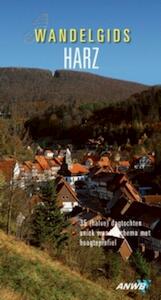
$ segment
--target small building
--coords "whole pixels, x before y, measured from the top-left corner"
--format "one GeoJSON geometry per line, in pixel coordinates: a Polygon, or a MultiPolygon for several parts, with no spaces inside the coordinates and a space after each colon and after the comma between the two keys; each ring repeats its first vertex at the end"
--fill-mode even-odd
{"type": "Polygon", "coordinates": [[[7,183],[12,184],[12,183],[17,184],[18,180],[19,182],[20,170],[20,166],[18,162],[14,159],[2,159],[4,160],[0,160],[0,171],[4,177],[7,183]]]}
{"type": "Polygon", "coordinates": [[[76,195],[76,194],[71,187],[65,180],[63,177],[59,176],[58,178],[57,176],[55,183],[56,181],[56,186],[57,200],[57,204],[60,208],[62,212],[68,213],[72,211],[74,207],[78,206],[78,199],[76,195]]]}

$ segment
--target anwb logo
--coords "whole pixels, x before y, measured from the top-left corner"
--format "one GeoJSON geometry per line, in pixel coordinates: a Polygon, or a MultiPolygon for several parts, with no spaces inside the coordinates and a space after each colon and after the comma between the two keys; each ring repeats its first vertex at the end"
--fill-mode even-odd
{"type": "Polygon", "coordinates": [[[124,283],[120,283],[116,288],[116,290],[138,290],[142,292],[143,293],[145,293],[149,288],[151,284],[151,280],[146,280],[148,279],[140,280],[140,279],[135,282],[124,283]]]}

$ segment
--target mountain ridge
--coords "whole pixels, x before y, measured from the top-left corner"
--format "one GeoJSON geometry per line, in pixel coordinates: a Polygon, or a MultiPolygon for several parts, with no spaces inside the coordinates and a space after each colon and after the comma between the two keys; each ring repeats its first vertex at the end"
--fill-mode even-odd
{"type": "Polygon", "coordinates": [[[66,70],[55,70],[54,73],[49,70],[45,70],[34,68],[8,68],[0,68],[0,102],[3,103],[5,102],[10,103],[13,101],[31,101],[44,100],[56,104],[64,103],[72,99],[79,105],[81,103],[93,102],[94,103],[99,101],[107,103],[124,100],[133,94],[138,93],[149,88],[149,86],[138,83],[96,75],[91,73],[66,70]]]}

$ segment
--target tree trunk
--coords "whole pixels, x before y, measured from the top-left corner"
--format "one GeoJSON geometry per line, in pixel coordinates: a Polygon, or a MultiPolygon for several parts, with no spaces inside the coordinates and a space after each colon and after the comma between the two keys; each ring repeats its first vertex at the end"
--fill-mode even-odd
{"type": "Polygon", "coordinates": [[[7,219],[7,234],[9,235],[11,232],[11,223],[12,213],[13,197],[13,181],[11,184],[9,198],[8,208],[7,219]]]}

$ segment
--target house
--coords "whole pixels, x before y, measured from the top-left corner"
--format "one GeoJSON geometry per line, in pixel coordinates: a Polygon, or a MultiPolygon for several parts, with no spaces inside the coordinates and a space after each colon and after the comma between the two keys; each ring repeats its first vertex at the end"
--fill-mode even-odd
{"type": "Polygon", "coordinates": [[[133,185],[129,180],[128,177],[123,174],[117,173],[115,173],[110,170],[110,173],[107,168],[102,168],[100,169],[95,169],[91,170],[88,181],[88,184],[89,196],[93,198],[96,198],[104,204],[105,212],[109,214],[111,213],[111,209],[116,205],[118,204],[120,198],[125,198],[126,200],[126,209],[132,202],[136,201],[141,202],[142,200],[140,195],[133,185]]]}
{"type": "MultiPolygon", "coordinates": [[[[59,208],[60,208],[61,212],[66,213],[72,212],[73,208],[77,206],[78,206],[78,199],[75,193],[70,186],[64,179],[63,177],[58,176],[55,181],[56,187],[56,203],[59,208]]],[[[42,198],[41,194],[34,194],[28,201],[29,210],[31,213],[34,207],[34,206],[38,205],[38,204],[43,202],[43,198],[42,198]]]]}
{"type": "Polygon", "coordinates": [[[97,165],[97,166],[94,167],[90,169],[89,177],[89,181],[91,181],[94,179],[92,178],[100,177],[101,175],[102,173],[102,177],[103,176],[107,176],[105,175],[109,173],[114,173],[113,169],[110,165],[108,166],[103,166],[101,167],[97,165]]]}
{"type": "Polygon", "coordinates": [[[18,182],[20,174],[20,166],[18,162],[14,159],[10,159],[10,158],[8,159],[0,160],[0,171],[4,177],[7,183],[13,184],[12,183],[16,184],[18,182]]]}
{"type": "Polygon", "coordinates": [[[88,152],[85,156],[83,160],[85,166],[87,166],[89,168],[96,166],[101,167],[106,167],[110,166],[111,168],[111,162],[107,154],[102,155],[101,157],[97,154],[93,152],[92,154],[92,152],[88,152]]]}
{"type": "Polygon", "coordinates": [[[70,176],[67,176],[67,181],[71,184],[72,184],[79,180],[86,180],[87,178],[87,174],[88,176],[89,171],[87,167],[82,165],[78,163],[74,163],[70,166],[69,170],[71,174],[70,176]]]}
{"type": "Polygon", "coordinates": [[[152,168],[154,166],[155,162],[155,156],[153,155],[145,155],[138,157],[134,157],[133,164],[133,168],[135,169],[139,169],[152,168]]]}
{"type": "Polygon", "coordinates": [[[20,170],[21,168],[21,187],[23,188],[31,181],[37,182],[41,182],[55,179],[58,172],[61,166],[61,162],[59,158],[54,157],[54,158],[45,157],[44,155],[36,155],[34,161],[24,161],[23,165],[22,163],[20,170]]]}
{"type": "Polygon", "coordinates": [[[44,175],[45,178],[46,176],[46,180],[50,180],[55,179],[55,175],[56,176],[58,171],[60,168],[61,164],[59,160],[54,158],[53,159],[47,158],[43,156],[37,156],[39,155],[35,156],[35,162],[37,162],[39,164],[43,171],[44,175]]]}
{"type": "Polygon", "coordinates": [[[95,167],[91,169],[88,179],[88,183],[89,195],[92,197],[97,197],[98,199],[107,200],[111,196],[112,198],[112,194],[107,192],[107,184],[106,180],[111,176],[108,174],[113,174],[112,171],[113,170],[109,167],[101,167],[103,168],[97,167],[95,167]]]}
{"type": "Polygon", "coordinates": [[[56,185],[57,200],[57,204],[60,208],[62,212],[68,213],[72,211],[74,207],[78,206],[78,199],[76,195],[76,194],[71,187],[66,181],[63,177],[59,176],[58,176],[55,181],[56,185]]]}
{"type": "Polygon", "coordinates": [[[21,180],[20,186],[23,188],[25,188],[31,181],[36,182],[40,182],[43,177],[43,170],[41,166],[37,162],[25,161],[21,166],[21,172],[20,176],[21,180]]]}
{"type": "Polygon", "coordinates": [[[154,205],[149,205],[145,203],[133,202],[125,214],[126,218],[132,219],[141,222],[140,225],[137,229],[138,230],[138,234],[134,240],[135,245],[137,245],[141,248],[143,252],[147,251],[151,251],[154,255],[155,257],[161,255],[161,207],[153,206],[154,205]]]}
{"type": "Polygon", "coordinates": [[[94,166],[99,160],[99,155],[94,152],[89,152],[85,154],[83,160],[83,165],[84,165],[89,168],[94,166]]]}

